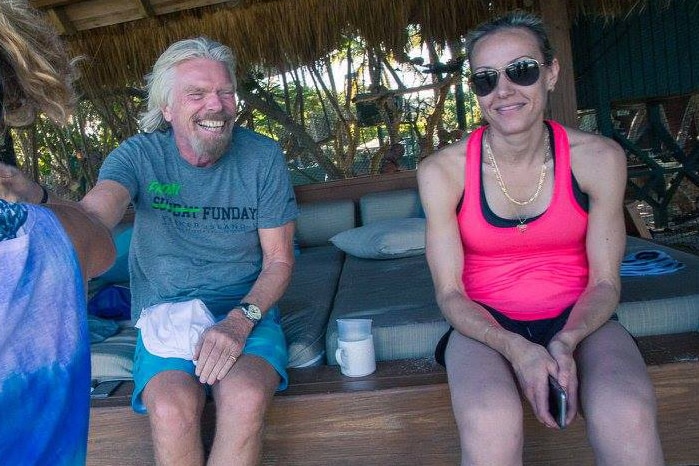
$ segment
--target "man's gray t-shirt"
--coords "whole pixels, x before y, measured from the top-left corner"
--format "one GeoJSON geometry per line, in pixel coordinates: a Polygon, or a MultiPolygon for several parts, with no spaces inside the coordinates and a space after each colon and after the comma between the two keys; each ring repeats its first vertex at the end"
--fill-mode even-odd
{"type": "Polygon", "coordinates": [[[136,135],[123,143],[107,157],[100,171],[99,180],[112,180],[124,186],[130,193],[136,214],[129,258],[132,299],[132,319],[137,319],[142,309],[154,304],[200,298],[214,314],[222,314],[231,310],[250,289],[261,271],[262,253],[257,229],[278,227],[296,218],[298,210],[285,161],[279,145],[271,139],[244,128],[235,127],[230,149],[211,167],[194,167],[180,156],[171,130],[136,135]]]}

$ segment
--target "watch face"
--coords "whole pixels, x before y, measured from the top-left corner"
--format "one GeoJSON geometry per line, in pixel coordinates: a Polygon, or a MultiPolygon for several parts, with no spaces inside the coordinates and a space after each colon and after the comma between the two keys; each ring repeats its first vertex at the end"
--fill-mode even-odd
{"type": "Polygon", "coordinates": [[[254,321],[258,321],[261,319],[262,315],[261,311],[259,307],[253,304],[243,304],[242,309],[247,318],[254,321]]]}

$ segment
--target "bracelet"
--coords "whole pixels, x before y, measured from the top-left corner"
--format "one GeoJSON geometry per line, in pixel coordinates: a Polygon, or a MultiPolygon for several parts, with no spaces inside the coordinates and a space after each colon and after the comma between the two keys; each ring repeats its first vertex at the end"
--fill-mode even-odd
{"type": "Polygon", "coordinates": [[[491,323],[489,323],[483,334],[482,338],[482,342],[487,345],[487,336],[489,332],[495,328],[495,325],[491,323]]]}
{"type": "Polygon", "coordinates": [[[49,194],[47,190],[43,185],[39,184],[42,190],[42,197],[39,203],[40,204],[45,204],[48,202],[49,194]]]}

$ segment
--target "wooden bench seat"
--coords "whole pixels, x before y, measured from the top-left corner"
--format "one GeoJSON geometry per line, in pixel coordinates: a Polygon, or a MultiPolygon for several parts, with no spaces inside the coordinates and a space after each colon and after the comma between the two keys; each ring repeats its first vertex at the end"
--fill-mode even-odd
{"type": "MultiPolygon", "coordinates": [[[[336,366],[327,366],[290,370],[291,383],[288,390],[276,396],[268,416],[264,440],[263,464],[306,465],[370,465],[399,464],[440,465],[459,464],[459,449],[457,431],[452,413],[445,370],[430,358],[377,363],[377,372],[367,377],[353,379],[342,376],[336,366]]],[[[644,337],[637,339],[657,392],[661,438],[668,465],[699,464],[699,332],[644,337]]],[[[147,417],[134,414],[128,403],[133,384],[125,383],[112,397],[92,402],[88,459],[89,465],[142,465],[152,463],[153,454],[147,417]]],[[[584,422],[579,419],[564,431],[555,431],[542,427],[527,407],[525,411],[525,464],[574,465],[593,464],[592,452],[585,439],[584,422]]],[[[210,443],[214,420],[214,410],[210,403],[205,414],[205,443],[210,443]]]]}
{"type": "MultiPolygon", "coordinates": [[[[382,465],[387,464],[414,465],[440,465],[458,464],[460,455],[456,425],[453,417],[445,370],[429,358],[378,362],[377,372],[367,377],[353,379],[342,376],[337,366],[324,366],[290,370],[290,388],[276,396],[268,413],[263,448],[263,464],[290,465],[382,465]]],[[[699,464],[699,331],[690,333],[641,337],[638,341],[656,389],[659,409],[659,426],[667,462],[671,465],[699,464]]],[[[131,383],[125,383],[112,397],[92,403],[88,459],[89,465],[150,465],[154,459],[147,416],[135,415],[130,408],[131,383]]],[[[525,464],[576,465],[593,464],[593,456],[585,438],[584,421],[580,419],[564,431],[554,431],[541,426],[527,407],[525,411],[525,464]]],[[[298,202],[308,202],[350,199],[357,201],[364,195],[380,191],[413,188],[416,184],[414,172],[401,172],[379,177],[368,177],[296,188],[298,202]]],[[[648,231],[634,208],[627,208],[627,226],[633,235],[649,237],[648,231]]],[[[207,446],[211,444],[215,418],[213,406],[208,403],[204,419],[204,439],[207,446]]],[[[656,325],[652,324],[640,334],[653,333],[656,325]]],[[[649,304],[653,297],[632,300],[649,304]]],[[[696,326],[673,331],[694,330],[696,326]]]]}

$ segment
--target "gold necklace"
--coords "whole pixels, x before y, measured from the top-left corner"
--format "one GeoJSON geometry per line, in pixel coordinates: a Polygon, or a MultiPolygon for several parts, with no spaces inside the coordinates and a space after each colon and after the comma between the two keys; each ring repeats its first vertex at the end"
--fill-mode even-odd
{"type": "MultiPolygon", "coordinates": [[[[533,195],[527,201],[521,201],[512,197],[508,191],[496,162],[488,138],[490,131],[485,136],[485,146],[487,154],[495,175],[496,179],[501,190],[505,197],[511,202],[519,206],[525,206],[530,204],[536,200],[540,194],[545,180],[546,172],[546,164],[551,155],[550,150],[549,132],[545,128],[545,143],[546,151],[539,178],[537,187],[533,195]]],[[[526,228],[526,225],[520,220],[520,226],[526,228]]]]}

